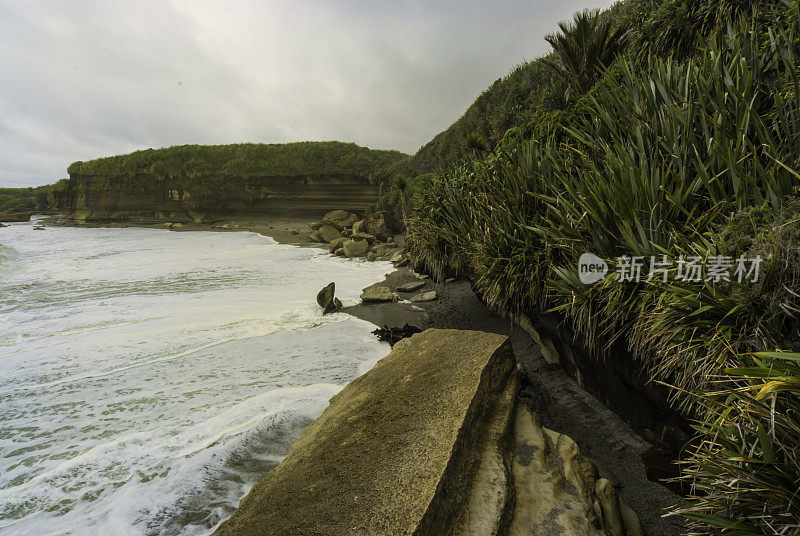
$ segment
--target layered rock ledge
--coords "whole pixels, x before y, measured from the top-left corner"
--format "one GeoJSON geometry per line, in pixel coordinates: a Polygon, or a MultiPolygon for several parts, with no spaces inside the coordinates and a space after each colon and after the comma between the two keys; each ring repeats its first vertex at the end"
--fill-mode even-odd
{"type": "Polygon", "coordinates": [[[345,387],[316,421],[304,430],[283,462],[265,476],[241,502],[237,511],[215,531],[215,535],[336,535],[453,535],[592,534],[612,536],[642,533],[633,513],[620,504],[611,481],[598,477],[598,471],[569,438],[547,431],[526,406],[516,404],[519,379],[511,345],[506,336],[474,331],[431,329],[402,340],[370,371],[345,387]]]}

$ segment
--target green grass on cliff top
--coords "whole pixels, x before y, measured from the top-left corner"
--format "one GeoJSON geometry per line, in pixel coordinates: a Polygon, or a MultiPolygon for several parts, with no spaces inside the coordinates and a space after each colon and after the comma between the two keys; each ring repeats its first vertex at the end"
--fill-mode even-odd
{"type": "Polygon", "coordinates": [[[353,175],[360,176],[379,175],[382,169],[409,156],[398,151],[390,150],[373,150],[350,143],[328,141],[324,142],[301,142],[282,144],[261,144],[251,143],[224,145],[185,145],[159,149],[148,149],[124,155],[102,158],[85,162],[78,161],[69,166],[68,171],[71,176],[81,175],[114,177],[151,176],[158,178],[177,177],[200,177],[212,175],[237,177],[327,175],[353,175]]]}

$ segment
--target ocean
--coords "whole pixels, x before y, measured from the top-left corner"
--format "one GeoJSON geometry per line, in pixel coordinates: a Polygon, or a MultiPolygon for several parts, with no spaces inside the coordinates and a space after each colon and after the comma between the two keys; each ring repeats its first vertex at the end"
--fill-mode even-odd
{"type": "Polygon", "coordinates": [[[272,467],[280,461],[302,428],[322,412],[331,397],[391,350],[371,334],[375,326],[342,313],[323,316],[315,301],[317,291],[332,280],[344,305],[357,303],[361,288],[381,280],[392,265],[331,257],[323,250],[278,244],[271,238],[248,232],[175,232],[164,229],[48,227],[38,232],[32,223],[15,223],[0,229],[0,535],[206,535],[231,514],[241,498],[272,467]]]}

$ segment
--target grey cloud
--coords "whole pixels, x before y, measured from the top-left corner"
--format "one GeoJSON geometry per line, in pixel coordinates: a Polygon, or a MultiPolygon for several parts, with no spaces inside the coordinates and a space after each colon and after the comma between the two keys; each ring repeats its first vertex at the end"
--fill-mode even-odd
{"type": "Polygon", "coordinates": [[[277,142],[332,139],[351,141],[374,148],[395,148],[411,153],[456,119],[484,88],[522,60],[535,58],[548,50],[542,37],[578,9],[609,6],[611,0],[519,0],[503,2],[317,1],[250,1],[170,0],[118,1],[0,0],[0,186],[39,185],[65,177],[68,163],[145,148],[190,143],[277,142]]]}

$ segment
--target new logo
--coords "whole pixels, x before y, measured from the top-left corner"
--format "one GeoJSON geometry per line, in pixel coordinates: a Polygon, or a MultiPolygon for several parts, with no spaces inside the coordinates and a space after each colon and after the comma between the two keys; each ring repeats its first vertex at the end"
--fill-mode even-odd
{"type": "Polygon", "coordinates": [[[579,279],[583,284],[590,285],[604,278],[609,269],[608,264],[601,258],[591,253],[585,253],[580,256],[578,266],[578,271],[579,279]]]}

